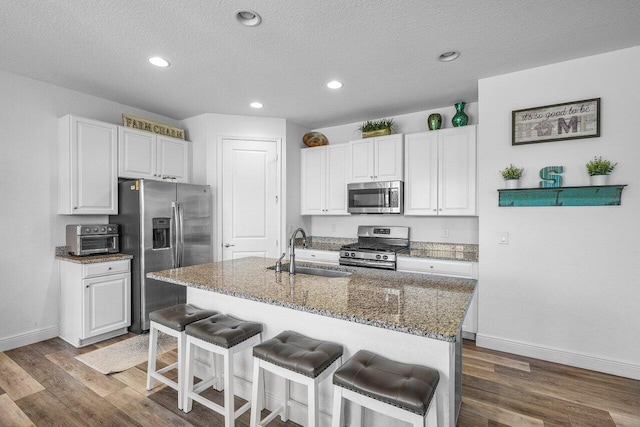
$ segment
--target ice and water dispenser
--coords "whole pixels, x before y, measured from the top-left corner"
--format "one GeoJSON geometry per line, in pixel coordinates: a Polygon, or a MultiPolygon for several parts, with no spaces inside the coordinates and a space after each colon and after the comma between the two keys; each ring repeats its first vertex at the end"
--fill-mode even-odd
{"type": "Polygon", "coordinates": [[[166,218],[161,217],[152,219],[153,231],[153,249],[159,249],[170,248],[171,237],[170,226],[171,218],[166,218]]]}

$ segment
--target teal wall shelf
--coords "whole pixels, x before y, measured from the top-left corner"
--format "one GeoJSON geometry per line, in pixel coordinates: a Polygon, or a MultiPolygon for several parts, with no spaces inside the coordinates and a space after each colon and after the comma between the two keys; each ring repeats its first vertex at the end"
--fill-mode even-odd
{"type": "Polygon", "coordinates": [[[621,195],[623,188],[627,185],[608,185],[603,186],[562,187],[548,188],[499,189],[499,207],[520,207],[543,206],[600,206],[621,205],[621,195]]]}

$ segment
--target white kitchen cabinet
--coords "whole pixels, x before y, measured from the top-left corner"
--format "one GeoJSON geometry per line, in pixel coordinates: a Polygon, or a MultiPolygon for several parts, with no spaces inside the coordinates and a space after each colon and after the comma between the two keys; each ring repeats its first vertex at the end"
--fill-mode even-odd
{"type": "Polygon", "coordinates": [[[301,150],[301,215],[348,215],[347,192],[347,181],[349,174],[349,160],[350,148],[348,143],[309,148],[301,150]]]}
{"type": "Polygon", "coordinates": [[[190,142],[183,140],[155,134],[149,132],[118,126],[118,176],[125,178],[144,178],[158,180],[168,180],[175,182],[188,183],[190,179],[190,142]]]}
{"type": "Polygon", "coordinates": [[[348,183],[403,180],[403,134],[393,134],[385,136],[352,141],[349,143],[351,150],[351,175],[348,183]]]}
{"type": "Polygon", "coordinates": [[[60,281],[61,291],[60,314],[60,327],[59,334],[62,339],[77,347],[81,347],[127,333],[127,329],[131,322],[131,297],[130,260],[119,260],[88,264],[65,261],[60,261],[60,281]]]}
{"type": "Polygon", "coordinates": [[[102,122],[72,115],[68,115],[58,119],[58,214],[89,214],[114,215],[118,213],[117,181],[117,142],[118,134],[116,125],[102,122]]]}
{"type": "MultiPolygon", "coordinates": [[[[478,263],[470,261],[460,261],[433,259],[403,256],[398,256],[397,261],[397,271],[426,274],[424,273],[453,277],[473,279],[477,280],[478,274],[478,263]]],[[[462,334],[464,338],[474,339],[477,332],[477,294],[478,290],[476,286],[476,290],[472,298],[462,326],[462,334]]]]}
{"type": "Polygon", "coordinates": [[[405,135],[405,176],[404,180],[405,196],[404,214],[428,216],[437,215],[460,216],[477,216],[477,193],[476,126],[466,126],[454,128],[405,135]]]}
{"type": "Polygon", "coordinates": [[[296,248],[295,251],[296,258],[296,262],[300,262],[309,261],[323,264],[334,265],[339,265],[340,252],[338,251],[319,250],[315,249],[296,248]]]}

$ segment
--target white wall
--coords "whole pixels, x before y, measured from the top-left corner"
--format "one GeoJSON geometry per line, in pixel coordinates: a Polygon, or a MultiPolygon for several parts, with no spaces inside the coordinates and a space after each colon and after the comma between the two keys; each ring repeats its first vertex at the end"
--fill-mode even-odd
{"type": "Polygon", "coordinates": [[[285,243],[288,243],[288,239],[294,230],[301,227],[306,231],[311,229],[311,219],[307,216],[301,216],[301,175],[300,150],[307,147],[302,141],[302,137],[310,130],[293,122],[287,121],[286,170],[287,175],[285,201],[287,209],[286,220],[286,238],[285,243]]]}
{"type": "MultiPolygon", "coordinates": [[[[222,229],[220,205],[218,207],[219,187],[219,177],[218,157],[222,151],[220,145],[224,137],[281,139],[283,148],[287,145],[287,137],[286,123],[285,119],[216,114],[211,113],[197,116],[183,120],[179,123],[186,130],[193,144],[194,160],[193,164],[194,168],[193,176],[198,178],[197,183],[211,185],[214,202],[214,244],[213,251],[215,260],[221,259],[221,233],[222,229]]],[[[283,168],[283,192],[286,192],[286,168],[283,168]]],[[[282,149],[282,164],[286,164],[287,149],[282,149]]],[[[281,231],[281,238],[284,242],[285,227],[281,231]]],[[[283,218],[287,210],[283,209],[283,218]]]]}
{"type": "Polygon", "coordinates": [[[58,264],[54,257],[54,248],[65,244],[65,224],[107,222],[107,216],[71,216],[57,215],[57,118],[70,113],[117,124],[122,124],[121,114],[126,113],[177,126],[176,120],[170,119],[17,75],[0,71],[0,145],[2,152],[0,158],[1,188],[0,218],[2,222],[0,253],[0,266],[2,273],[0,277],[0,351],[57,336],[58,332],[59,295],[58,264]]]}
{"type": "Polygon", "coordinates": [[[479,197],[480,203],[479,240],[481,257],[480,268],[478,345],[640,379],[640,244],[640,229],[638,225],[640,198],[636,168],[640,165],[640,146],[635,125],[639,98],[640,47],[628,49],[485,79],[479,80],[480,127],[479,148],[479,197]],[[622,193],[622,206],[590,207],[552,207],[498,208],[497,191],[503,184],[498,171],[511,163],[525,168],[524,187],[537,187],[539,168],[551,165],[564,165],[565,186],[589,185],[585,165],[595,154],[620,163],[611,177],[614,184],[629,184],[622,193]],[[511,147],[511,111],[525,108],[601,97],[601,137],[511,147]],[[509,232],[509,245],[498,244],[498,232],[509,232]]]}
{"type": "MultiPolygon", "coordinates": [[[[410,226],[411,240],[419,241],[478,244],[478,217],[421,217],[398,215],[352,215],[350,216],[318,216],[306,217],[311,219],[311,233],[316,236],[341,237],[357,237],[357,225],[397,225],[410,226]],[[449,238],[443,237],[443,229],[448,229],[449,238]]],[[[397,124],[396,132],[405,134],[427,131],[427,117],[433,113],[440,113],[443,117],[443,129],[452,127],[451,120],[455,112],[455,107],[451,106],[443,108],[395,116],[391,116],[397,124]]],[[[319,129],[329,140],[329,144],[335,144],[346,143],[351,140],[360,139],[361,135],[357,130],[361,122],[319,129]]],[[[469,124],[478,124],[478,103],[468,103],[465,110],[470,119],[469,124]]]]}

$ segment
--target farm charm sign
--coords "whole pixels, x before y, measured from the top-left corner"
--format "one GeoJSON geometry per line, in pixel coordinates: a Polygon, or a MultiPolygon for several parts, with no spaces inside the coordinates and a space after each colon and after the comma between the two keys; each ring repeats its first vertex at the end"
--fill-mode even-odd
{"type": "Polygon", "coordinates": [[[512,111],[512,146],[518,145],[563,140],[596,137],[600,137],[600,98],[585,100],[512,111]]]}
{"type": "Polygon", "coordinates": [[[162,135],[185,140],[185,133],[183,129],[174,127],[161,123],[145,119],[139,118],[126,114],[122,114],[123,121],[123,125],[130,128],[142,130],[162,135]]]}

